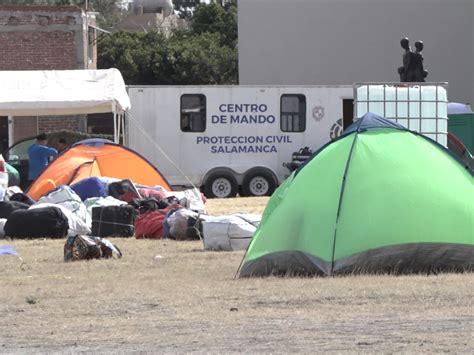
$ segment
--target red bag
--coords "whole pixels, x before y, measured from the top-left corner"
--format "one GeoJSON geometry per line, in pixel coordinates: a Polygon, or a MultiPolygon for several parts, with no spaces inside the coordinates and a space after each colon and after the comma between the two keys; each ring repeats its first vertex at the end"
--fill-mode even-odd
{"type": "Polygon", "coordinates": [[[138,216],[135,221],[135,235],[136,239],[163,239],[163,229],[164,223],[169,212],[174,209],[182,207],[176,204],[163,209],[158,210],[144,213],[138,216]]]}

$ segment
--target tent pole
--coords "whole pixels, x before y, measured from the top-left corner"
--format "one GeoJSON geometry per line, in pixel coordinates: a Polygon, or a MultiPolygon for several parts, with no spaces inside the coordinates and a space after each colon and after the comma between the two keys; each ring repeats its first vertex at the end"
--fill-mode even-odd
{"type": "Polygon", "coordinates": [[[125,123],[125,112],[122,112],[120,116],[122,129],[122,145],[125,146],[126,146],[126,140],[125,123]]]}
{"type": "Polygon", "coordinates": [[[117,120],[116,105],[114,100],[112,107],[113,114],[114,128],[114,143],[118,143],[117,134],[117,120]]]}
{"type": "Polygon", "coordinates": [[[117,134],[118,127],[117,126],[117,115],[114,111],[114,117],[113,115],[114,119],[114,143],[118,143],[117,134]]]}
{"type": "MultiPolygon", "coordinates": [[[[117,116],[118,124],[118,141],[120,144],[120,140],[121,134],[123,138],[123,131],[122,118],[121,120],[122,115],[120,112],[117,116]]],[[[123,145],[123,141],[122,139],[122,143],[123,145]]]]}
{"type": "Polygon", "coordinates": [[[14,117],[11,115],[9,115],[7,120],[8,126],[8,142],[7,147],[12,146],[14,143],[14,117]]]}
{"type": "Polygon", "coordinates": [[[120,139],[120,126],[119,113],[116,113],[116,123],[117,127],[116,132],[115,143],[119,143],[120,139]]]}
{"type": "Polygon", "coordinates": [[[348,171],[353,157],[356,144],[358,139],[358,134],[363,120],[361,117],[358,121],[357,131],[356,129],[349,153],[348,159],[347,159],[342,179],[337,211],[336,218],[335,228],[334,232],[332,253],[331,262],[331,267],[330,272],[327,276],[333,276],[334,272],[335,260],[336,241],[337,235],[337,230],[343,199],[347,177],[348,171]]]}

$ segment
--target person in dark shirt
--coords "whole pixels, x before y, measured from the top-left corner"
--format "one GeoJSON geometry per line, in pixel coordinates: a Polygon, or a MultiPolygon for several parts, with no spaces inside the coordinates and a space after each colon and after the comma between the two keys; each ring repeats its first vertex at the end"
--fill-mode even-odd
{"type": "Polygon", "coordinates": [[[47,146],[47,134],[43,133],[37,136],[37,142],[29,147],[28,151],[29,161],[29,171],[28,175],[29,185],[35,180],[42,171],[49,163],[50,157],[54,157],[58,155],[58,151],[55,149],[47,146]]]}
{"type": "Polygon", "coordinates": [[[58,144],[58,153],[62,153],[63,151],[67,149],[67,144],[65,139],[64,138],[60,138],[62,139],[59,139],[58,144]]]}

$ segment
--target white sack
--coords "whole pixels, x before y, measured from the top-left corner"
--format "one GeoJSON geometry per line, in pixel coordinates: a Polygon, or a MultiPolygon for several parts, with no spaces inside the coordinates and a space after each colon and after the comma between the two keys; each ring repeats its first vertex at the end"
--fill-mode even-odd
{"type": "Polygon", "coordinates": [[[68,186],[62,185],[55,190],[51,192],[47,195],[40,198],[34,205],[38,205],[47,203],[51,204],[58,205],[68,210],[79,220],[86,226],[90,229],[92,224],[92,220],[91,217],[87,211],[86,207],[79,196],[68,186]]]}
{"type": "Polygon", "coordinates": [[[1,239],[5,237],[4,227],[7,220],[8,219],[2,218],[0,218],[0,239],[1,239]]]}
{"type": "Polygon", "coordinates": [[[192,189],[189,189],[181,191],[176,191],[166,192],[166,197],[174,196],[179,200],[186,198],[187,202],[184,207],[199,213],[206,213],[205,204],[200,191],[196,188],[192,189]]]}
{"type": "Polygon", "coordinates": [[[180,208],[174,212],[166,218],[166,223],[169,229],[165,234],[164,237],[169,237],[173,238],[177,240],[184,240],[188,238],[188,228],[190,228],[188,223],[190,218],[197,220],[199,217],[199,213],[190,210],[185,208],[180,208]]]}
{"type": "Polygon", "coordinates": [[[10,197],[17,193],[21,193],[23,192],[20,187],[16,186],[11,186],[6,189],[4,199],[5,201],[9,201],[10,197]]]}
{"type": "Polygon", "coordinates": [[[260,223],[262,218],[262,216],[261,214],[241,213],[233,213],[232,215],[243,219],[257,228],[260,223]]]}
{"type": "Polygon", "coordinates": [[[204,247],[205,250],[220,250],[225,251],[246,250],[257,227],[238,216],[234,215],[227,215],[216,217],[206,216],[202,223],[204,247]]]}

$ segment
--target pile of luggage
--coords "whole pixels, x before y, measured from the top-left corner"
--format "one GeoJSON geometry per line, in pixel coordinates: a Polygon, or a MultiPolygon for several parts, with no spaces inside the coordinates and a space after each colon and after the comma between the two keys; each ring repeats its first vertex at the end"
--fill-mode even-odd
{"type": "MultiPolygon", "coordinates": [[[[32,200],[17,187],[10,187],[5,194],[4,201],[0,201],[0,237],[4,236],[17,239],[38,238],[70,238],[80,235],[95,238],[124,237],[134,237],[138,239],[163,239],[188,240],[199,239],[203,240],[205,249],[220,250],[235,250],[246,249],[260,220],[260,215],[237,215],[214,217],[206,214],[204,196],[196,189],[168,192],[160,186],[148,186],[136,185],[129,179],[122,180],[100,177],[88,177],[71,186],[61,185],[36,201],[32,200]]],[[[88,244],[83,239],[81,244],[88,244]]]]}

